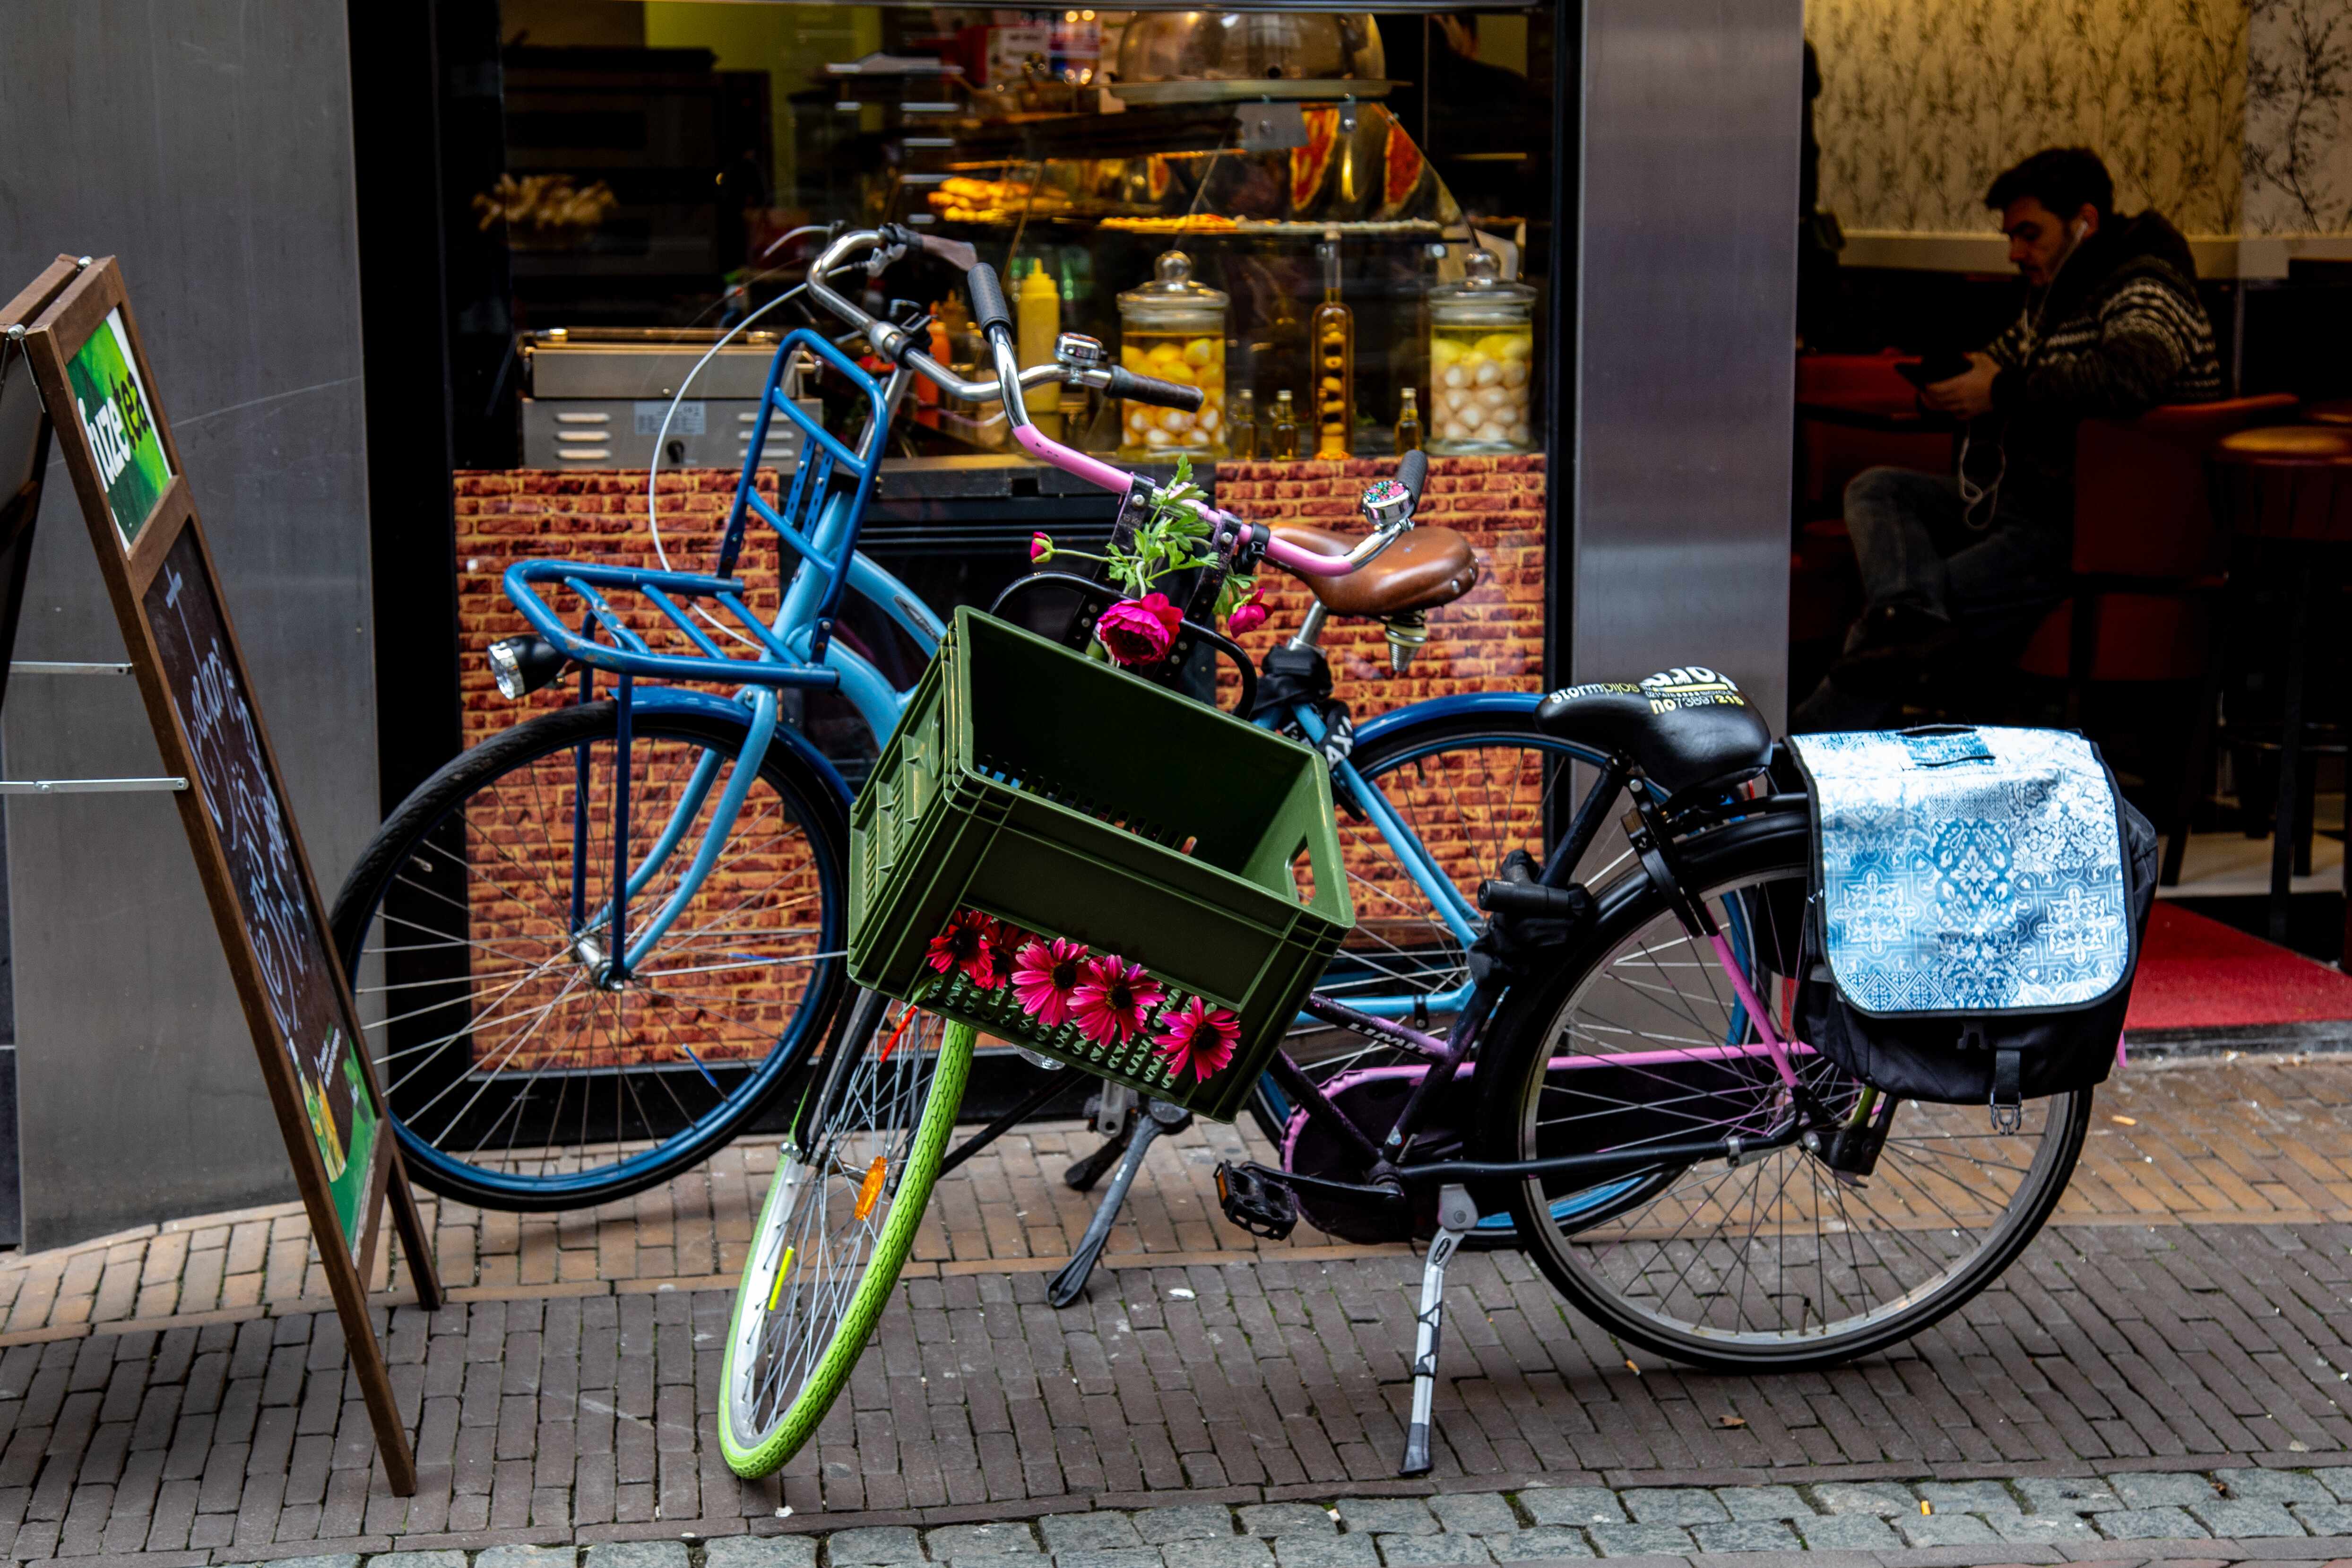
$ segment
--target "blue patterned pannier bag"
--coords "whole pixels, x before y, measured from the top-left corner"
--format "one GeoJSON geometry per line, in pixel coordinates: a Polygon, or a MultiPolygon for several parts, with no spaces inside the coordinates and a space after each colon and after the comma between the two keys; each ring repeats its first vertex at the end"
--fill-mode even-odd
{"type": "Polygon", "coordinates": [[[1865,1080],[1903,1098],[1945,1102],[1991,1102],[1997,1124],[2006,1124],[2021,1100],[2086,1088],[2105,1079],[2115,1060],[2142,932],[2153,899],[2158,846],[2151,825],[2121,796],[2095,746],[2071,731],[1941,726],[1906,731],[1807,734],[1790,738],[1813,804],[1814,853],[1798,1008],[1804,1040],[1865,1080]]]}

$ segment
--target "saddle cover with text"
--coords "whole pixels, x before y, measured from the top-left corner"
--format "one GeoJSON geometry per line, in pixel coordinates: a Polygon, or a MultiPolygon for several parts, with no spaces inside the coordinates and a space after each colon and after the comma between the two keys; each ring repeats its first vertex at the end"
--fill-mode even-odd
{"type": "Polygon", "coordinates": [[[2142,933],[2153,900],[2158,847],[2153,827],[2119,794],[2095,746],[2074,731],[2011,728],[1938,727],[1910,731],[1807,734],[1790,738],[1814,804],[1814,859],[1798,1009],[1805,1040],[1861,1078],[1905,1099],[2003,1105],[2102,1082],[2114,1063],[2142,933]]]}

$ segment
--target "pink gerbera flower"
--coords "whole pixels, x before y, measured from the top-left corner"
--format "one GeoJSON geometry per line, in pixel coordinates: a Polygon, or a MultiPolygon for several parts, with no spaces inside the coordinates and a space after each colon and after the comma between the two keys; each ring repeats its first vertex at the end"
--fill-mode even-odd
{"type": "Polygon", "coordinates": [[[1085,1037],[1099,1045],[1122,1044],[1142,1031],[1144,1016],[1165,994],[1141,966],[1110,954],[1086,960],[1080,980],[1072,994],[1071,1016],[1085,1037]]]}
{"type": "Polygon", "coordinates": [[[926,956],[930,968],[939,973],[961,972],[978,987],[993,990],[1003,979],[998,964],[997,921],[979,911],[964,909],[951,917],[944,931],[931,941],[926,956]]]}
{"type": "Polygon", "coordinates": [[[1232,1062],[1238,1037],[1238,1018],[1229,1009],[1211,1009],[1201,997],[1191,997],[1183,1006],[1161,1017],[1161,1028],[1153,1044],[1176,1077],[1190,1068],[1198,1081],[1203,1081],[1232,1062]]]}
{"type": "Polygon", "coordinates": [[[1063,939],[1033,941],[1021,951],[1012,973],[1012,984],[1023,1009],[1045,1026],[1057,1027],[1073,1016],[1076,992],[1085,974],[1089,951],[1082,944],[1063,939]]]}

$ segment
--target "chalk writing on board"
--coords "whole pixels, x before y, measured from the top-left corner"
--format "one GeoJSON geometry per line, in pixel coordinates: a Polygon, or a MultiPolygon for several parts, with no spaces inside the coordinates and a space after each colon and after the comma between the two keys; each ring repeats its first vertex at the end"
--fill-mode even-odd
{"type": "Polygon", "coordinates": [[[161,668],[192,752],[192,781],[221,843],[278,1037],[292,1062],[348,1240],[357,1245],[378,1120],[353,1050],[356,1032],[346,1026],[320,921],[311,905],[288,827],[288,816],[225,633],[213,587],[192,531],[182,535],[147,590],[144,611],[155,638],[161,668]]]}

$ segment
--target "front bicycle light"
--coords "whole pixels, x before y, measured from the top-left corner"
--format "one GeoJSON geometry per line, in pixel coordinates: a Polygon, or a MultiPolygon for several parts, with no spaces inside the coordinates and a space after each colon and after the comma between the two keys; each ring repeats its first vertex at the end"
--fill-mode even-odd
{"type": "Polygon", "coordinates": [[[540,636],[530,635],[502,639],[488,646],[486,658],[501,695],[514,701],[551,683],[561,676],[569,662],[560,651],[540,636]]]}

